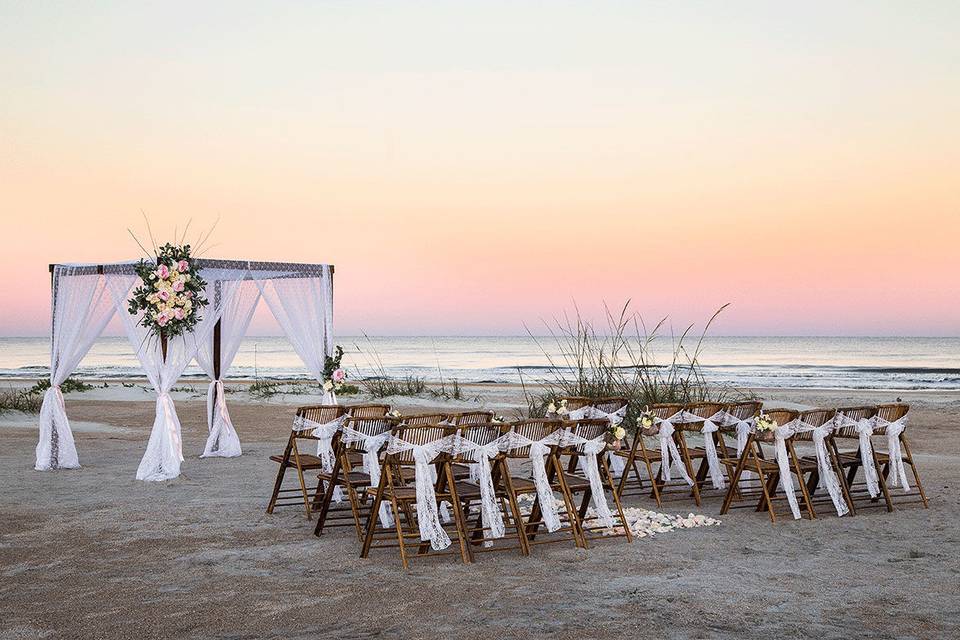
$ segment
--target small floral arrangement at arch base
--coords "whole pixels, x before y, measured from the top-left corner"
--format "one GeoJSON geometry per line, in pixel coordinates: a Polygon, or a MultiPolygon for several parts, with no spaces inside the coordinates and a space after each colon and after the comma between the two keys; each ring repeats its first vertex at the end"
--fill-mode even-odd
{"type": "Polygon", "coordinates": [[[191,245],[176,246],[168,243],[159,248],[155,263],[142,260],[134,268],[143,283],[134,290],[127,309],[131,315],[143,314],[139,324],[157,338],[170,338],[191,332],[201,319],[200,310],[209,303],[204,294],[206,284],[191,258],[191,245]]]}
{"type": "Polygon", "coordinates": [[[341,361],[344,352],[342,346],[335,346],[334,356],[326,356],[325,360],[323,376],[324,380],[322,384],[323,390],[328,392],[332,391],[337,392],[341,390],[347,377],[346,371],[341,366],[341,361]]]}

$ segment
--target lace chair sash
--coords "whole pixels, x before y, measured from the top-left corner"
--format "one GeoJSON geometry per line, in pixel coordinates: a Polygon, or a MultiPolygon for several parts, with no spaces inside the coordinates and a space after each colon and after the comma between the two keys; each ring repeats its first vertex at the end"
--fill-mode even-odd
{"type": "Polygon", "coordinates": [[[827,490],[839,516],[846,515],[849,511],[841,486],[830,461],[826,443],[826,438],[834,428],[833,418],[818,427],[797,419],[795,433],[803,433],[810,432],[815,448],[818,467],[819,485],[827,490]]]}
{"type": "Polygon", "coordinates": [[[888,455],[890,462],[890,474],[888,479],[891,487],[902,487],[904,492],[909,492],[910,490],[902,455],[900,437],[907,425],[907,415],[892,422],[877,416],[874,420],[874,431],[881,430],[887,436],[888,455]]]}
{"type": "MultiPolygon", "coordinates": [[[[453,438],[450,450],[453,455],[469,455],[475,462],[471,466],[471,475],[476,474],[476,481],[479,487],[481,496],[481,516],[483,526],[489,529],[491,538],[502,538],[505,534],[505,528],[502,514],[498,503],[492,478],[491,460],[499,455],[503,446],[507,443],[507,435],[502,436],[484,445],[479,444],[464,438],[458,434],[453,438]]],[[[492,546],[492,541],[486,540],[484,546],[492,546]]]]}
{"type": "Polygon", "coordinates": [[[714,440],[711,434],[718,431],[720,426],[718,422],[723,422],[725,413],[721,411],[707,418],[700,416],[684,410],[681,414],[681,420],[686,423],[702,422],[701,432],[704,437],[704,447],[711,479],[714,489],[725,489],[726,485],[723,471],[720,464],[714,440]]]}
{"type": "Polygon", "coordinates": [[[837,428],[853,427],[858,434],[860,456],[867,487],[871,498],[877,497],[880,493],[878,473],[874,461],[871,437],[873,434],[874,422],[873,418],[867,418],[856,420],[842,414],[837,414],[833,420],[837,428]]]}
{"type": "Polygon", "coordinates": [[[794,519],[800,519],[801,515],[795,491],[789,457],[787,451],[785,441],[794,435],[799,424],[797,419],[775,428],[775,452],[780,475],[780,484],[787,498],[794,519]]]}
{"type": "Polygon", "coordinates": [[[681,422],[683,411],[680,411],[664,419],[657,418],[656,423],[658,427],[658,436],[660,440],[661,458],[661,468],[664,480],[668,481],[672,480],[671,467],[675,466],[681,477],[688,485],[693,486],[693,481],[688,474],[677,446],[672,436],[675,431],[674,423],[681,422]]]}
{"type": "Polygon", "coordinates": [[[387,447],[387,454],[392,455],[405,451],[411,450],[415,463],[415,485],[417,508],[417,518],[421,541],[430,541],[433,550],[443,550],[450,546],[451,541],[440,522],[440,510],[438,505],[434,485],[437,479],[431,465],[436,456],[450,448],[450,437],[443,438],[424,444],[416,445],[393,436],[387,447]]]}
{"type": "MultiPolygon", "coordinates": [[[[311,430],[311,435],[318,439],[317,448],[317,456],[321,461],[324,472],[331,473],[333,469],[335,456],[332,446],[332,441],[337,432],[341,429],[348,416],[344,415],[326,423],[320,423],[302,416],[297,416],[294,420],[294,429],[300,432],[311,430]]],[[[339,503],[343,500],[342,488],[337,484],[334,488],[333,500],[339,503]]]]}
{"type": "Polygon", "coordinates": [[[607,447],[604,435],[588,440],[568,430],[562,437],[561,444],[565,446],[575,446],[584,454],[581,458],[585,472],[591,488],[591,500],[598,518],[607,529],[615,527],[614,520],[607,501],[599,470],[598,457],[607,447]]]}
{"type": "Polygon", "coordinates": [[[507,434],[504,446],[506,451],[525,447],[529,447],[529,457],[531,464],[532,474],[540,505],[543,520],[548,532],[553,532],[559,529],[561,525],[554,501],[554,495],[547,476],[545,458],[549,453],[551,447],[560,443],[564,434],[563,430],[557,429],[542,439],[537,441],[532,440],[521,434],[512,431],[507,434]]]}
{"type": "MultiPolygon", "coordinates": [[[[364,472],[369,475],[371,488],[375,489],[379,486],[381,475],[381,467],[379,459],[379,452],[390,437],[390,431],[375,435],[370,435],[357,431],[350,427],[343,425],[341,438],[345,444],[359,444],[363,450],[362,461],[364,472]]],[[[379,510],[379,518],[382,526],[388,528],[394,525],[393,516],[388,505],[382,501],[379,510]]]]}
{"type": "MultiPolygon", "coordinates": [[[[628,405],[625,404],[614,412],[606,412],[598,408],[589,406],[590,411],[587,417],[597,419],[607,419],[612,427],[616,427],[622,423],[626,416],[628,405]]],[[[608,463],[612,474],[615,478],[621,477],[625,469],[626,461],[623,457],[614,455],[612,451],[607,454],[608,463]]]]}

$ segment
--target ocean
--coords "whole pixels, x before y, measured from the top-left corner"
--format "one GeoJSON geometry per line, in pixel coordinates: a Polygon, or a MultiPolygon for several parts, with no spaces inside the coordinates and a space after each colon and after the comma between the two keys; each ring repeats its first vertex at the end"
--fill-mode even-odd
{"type": "MultiPolygon", "coordinates": [[[[699,359],[704,375],[712,382],[739,387],[923,390],[960,390],[960,338],[878,337],[706,337],[699,359]]],[[[558,362],[559,349],[553,338],[510,337],[340,337],[337,342],[345,348],[344,365],[354,380],[384,371],[391,376],[411,375],[464,382],[537,382],[549,374],[550,360],[544,350],[558,362]]],[[[289,344],[283,337],[246,337],[227,378],[297,379],[310,377],[289,344]]],[[[81,363],[75,377],[104,380],[142,376],[130,345],[123,337],[101,337],[81,363]]],[[[38,379],[48,375],[49,341],[45,338],[0,338],[0,379],[38,379]]],[[[672,348],[668,337],[653,344],[652,352],[658,365],[669,365],[672,348]]],[[[194,362],[185,373],[184,379],[204,377],[194,362]]]]}

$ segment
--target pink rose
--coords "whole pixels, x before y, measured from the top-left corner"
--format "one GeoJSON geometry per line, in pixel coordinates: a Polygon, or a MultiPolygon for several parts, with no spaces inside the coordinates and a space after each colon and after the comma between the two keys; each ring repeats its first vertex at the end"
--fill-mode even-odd
{"type": "Polygon", "coordinates": [[[334,371],[332,375],[333,381],[337,383],[341,383],[346,377],[346,372],[341,368],[339,368],[334,371]]]}
{"type": "Polygon", "coordinates": [[[182,280],[178,281],[176,281],[173,285],[173,291],[177,292],[181,292],[185,289],[184,284],[182,280]]]}
{"type": "Polygon", "coordinates": [[[156,321],[159,326],[163,327],[167,324],[169,319],[165,311],[164,313],[159,314],[156,321]]]}
{"type": "Polygon", "coordinates": [[[165,290],[161,290],[163,291],[158,292],[157,296],[160,300],[164,302],[168,301],[169,297],[170,297],[168,292],[165,290]]]}
{"type": "Polygon", "coordinates": [[[190,267],[188,260],[180,260],[177,266],[177,268],[180,273],[184,273],[188,271],[190,267]]]}
{"type": "Polygon", "coordinates": [[[184,313],[182,308],[176,308],[174,311],[174,317],[178,320],[182,320],[184,317],[184,313]]]}
{"type": "Polygon", "coordinates": [[[186,298],[190,299],[194,295],[192,291],[189,291],[184,294],[186,298]]]}
{"type": "Polygon", "coordinates": [[[166,279],[169,275],[169,269],[166,264],[161,264],[158,268],[156,272],[157,276],[161,279],[166,279]]]}

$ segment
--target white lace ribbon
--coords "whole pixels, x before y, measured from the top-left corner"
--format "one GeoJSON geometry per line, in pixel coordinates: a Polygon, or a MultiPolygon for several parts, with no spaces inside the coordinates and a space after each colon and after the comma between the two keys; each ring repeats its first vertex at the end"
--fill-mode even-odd
{"type": "Polygon", "coordinates": [[[614,520],[607,501],[599,470],[598,455],[606,449],[606,443],[604,435],[588,440],[572,432],[568,432],[563,436],[561,444],[565,446],[576,446],[582,454],[581,461],[591,488],[591,500],[598,518],[605,528],[609,529],[615,526],[614,520]]]}
{"type": "Polygon", "coordinates": [[[889,482],[891,487],[902,487],[904,492],[909,492],[910,490],[902,455],[900,437],[907,425],[907,415],[895,421],[891,422],[877,416],[874,420],[875,428],[883,428],[887,437],[888,453],[890,464],[889,482]]]}
{"type": "Polygon", "coordinates": [[[786,448],[785,441],[794,435],[798,421],[794,420],[776,428],[775,433],[775,450],[780,476],[780,484],[787,498],[794,519],[800,519],[801,515],[795,492],[789,457],[786,448]]]}
{"type": "Polygon", "coordinates": [[[664,480],[668,481],[672,480],[671,467],[675,465],[681,477],[688,485],[693,486],[693,481],[688,474],[676,443],[672,437],[675,431],[674,422],[681,422],[683,412],[680,411],[665,419],[657,419],[658,429],[658,436],[660,440],[661,456],[661,469],[664,480]]]}
{"type": "MultiPolygon", "coordinates": [[[[310,434],[318,439],[317,448],[317,455],[320,460],[325,472],[332,473],[335,460],[335,455],[332,445],[332,439],[341,428],[349,416],[344,415],[326,423],[320,423],[302,416],[295,417],[294,428],[298,431],[312,430],[310,434]]],[[[343,496],[342,488],[338,484],[334,486],[333,500],[339,503],[342,502],[343,496]]]]}
{"type": "Polygon", "coordinates": [[[431,462],[443,451],[449,447],[449,438],[442,438],[419,446],[395,437],[390,439],[387,449],[388,456],[411,450],[415,463],[415,485],[417,509],[417,518],[421,541],[430,541],[433,550],[441,550],[450,546],[451,541],[440,522],[440,515],[434,485],[436,481],[431,462]]]}
{"type": "MultiPolygon", "coordinates": [[[[620,425],[625,418],[628,409],[628,405],[624,405],[615,411],[609,413],[595,407],[590,407],[589,417],[596,419],[607,419],[612,428],[620,425]]],[[[607,453],[609,467],[612,475],[616,478],[621,477],[625,469],[626,459],[621,456],[616,455],[611,451],[607,453]]]]}
{"type": "Polygon", "coordinates": [[[810,432],[814,443],[818,467],[819,486],[826,488],[839,516],[846,515],[849,511],[841,486],[830,461],[825,439],[830,433],[834,424],[832,419],[819,426],[814,426],[802,421],[797,421],[796,433],[810,432]]]}
{"type": "MultiPolygon", "coordinates": [[[[505,534],[505,528],[502,514],[497,501],[492,477],[491,460],[500,454],[501,448],[507,440],[507,436],[503,436],[483,446],[457,435],[454,440],[450,451],[456,455],[467,454],[476,462],[470,465],[472,473],[476,473],[480,494],[482,525],[489,530],[491,538],[502,538],[505,534]]],[[[486,540],[484,546],[492,546],[492,541],[486,540]]]]}
{"type": "Polygon", "coordinates": [[[547,476],[545,458],[550,453],[550,447],[556,445],[561,441],[564,431],[559,429],[538,441],[534,441],[522,435],[512,431],[507,434],[505,449],[510,450],[529,446],[529,457],[531,464],[532,474],[539,501],[544,524],[549,532],[553,532],[559,529],[561,525],[554,502],[554,495],[547,476]]]}
{"type": "Polygon", "coordinates": [[[841,427],[854,427],[858,434],[860,455],[867,488],[871,498],[877,497],[880,493],[878,473],[874,462],[871,438],[874,426],[874,420],[869,418],[856,420],[839,413],[834,420],[841,427]]]}
{"type": "Polygon", "coordinates": [[[702,417],[687,411],[682,411],[681,420],[686,423],[702,422],[701,432],[704,439],[704,448],[712,483],[715,489],[724,489],[726,485],[724,475],[721,468],[715,444],[712,434],[719,430],[718,422],[722,422],[725,414],[721,411],[707,418],[702,417]]]}
{"type": "MultiPolygon", "coordinates": [[[[342,437],[344,444],[358,443],[364,452],[362,456],[363,471],[370,477],[370,486],[374,491],[379,487],[381,474],[381,467],[379,459],[379,452],[390,437],[389,431],[376,435],[366,435],[347,426],[342,426],[342,437]]],[[[382,526],[387,528],[393,526],[393,517],[389,505],[382,501],[379,510],[379,518],[382,526]]]]}

